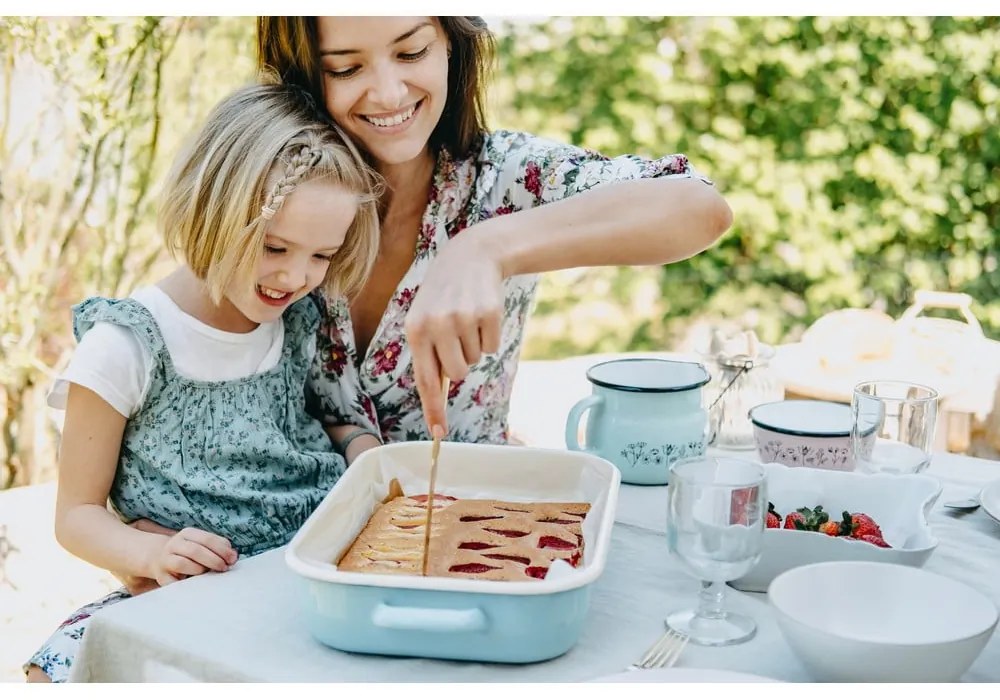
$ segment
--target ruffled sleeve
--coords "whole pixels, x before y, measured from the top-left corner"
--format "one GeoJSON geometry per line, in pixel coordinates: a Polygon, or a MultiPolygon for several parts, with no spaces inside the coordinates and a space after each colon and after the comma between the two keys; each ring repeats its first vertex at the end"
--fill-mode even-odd
{"type": "Polygon", "coordinates": [[[72,307],[73,319],[73,329],[75,338],[79,341],[87,331],[97,323],[102,322],[110,323],[131,329],[152,357],[158,357],[166,351],[165,342],[157,324],[149,310],[139,302],[132,298],[114,299],[99,297],[91,297],[72,307]]]}

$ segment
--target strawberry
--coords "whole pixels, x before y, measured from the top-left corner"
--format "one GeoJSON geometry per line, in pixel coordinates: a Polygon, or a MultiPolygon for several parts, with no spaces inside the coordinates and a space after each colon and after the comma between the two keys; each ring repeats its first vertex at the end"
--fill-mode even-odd
{"type": "Polygon", "coordinates": [[[757,499],[757,487],[746,487],[748,488],[734,489],[731,494],[730,515],[730,524],[738,524],[749,525],[750,510],[749,506],[757,499]]]}
{"type": "Polygon", "coordinates": [[[807,531],[819,531],[820,526],[829,521],[829,515],[823,510],[822,506],[818,505],[814,509],[804,508],[800,508],[796,511],[787,515],[785,519],[784,529],[791,529],[807,531]]]}
{"type": "Polygon", "coordinates": [[[872,534],[866,534],[862,536],[855,538],[875,545],[879,547],[886,548],[891,548],[891,546],[880,536],[872,534]]]}
{"type": "Polygon", "coordinates": [[[819,528],[819,532],[831,536],[838,536],[842,527],[842,523],[838,521],[829,521],[822,524],[819,528]]]}
{"type": "Polygon", "coordinates": [[[819,532],[832,536],[848,536],[851,534],[850,523],[849,519],[844,521],[828,521],[819,525],[819,532]]]}
{"type": "Polygon", "coordinates": [[[785,519],[783,529],[801,530],[805,530],[807,529],[804,524],[805,520],[804,516],[799,512],[796,511],[785,516],[785,519]]]}
{"type": "Polygon", "coordinates": [[[773,503],[768,502],[768,511],[766,517],[766,528],[781,528],[781,516],[775,509],[773,503]]]}
{"type": "Polygon", "coordinates": [[[868,535],[875,535],[880,538],[883,538],[883,534],[880,528],[875,521],[871,517],[864,513],[857,512],[850,514],[853,526],[852,529],[852,535],[858,538],[868,535]]]}

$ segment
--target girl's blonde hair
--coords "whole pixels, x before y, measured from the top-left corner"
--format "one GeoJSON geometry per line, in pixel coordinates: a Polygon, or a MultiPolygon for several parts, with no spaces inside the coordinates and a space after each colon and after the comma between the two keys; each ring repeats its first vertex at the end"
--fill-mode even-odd
{"type": "Polygon", "coordinates": [[[213,301],[218,305],[231,284],[254,284],[252,277],[261,259],[268,222],[298,185],[320,179],[343,186],[357,196],[357,212],[342,245],[332,259],[322,287],[330,297],[353,294],[362,287],[374,263],[378,249],[378,224],[377,201],[382,192],[382,182],[339,128],[320,114],[308,94],[296,86],[267,83],[240,88],[217,105],[170,171],[162,195],[159,222],[168,250],[182,259],[206,285],[213,301]]]}

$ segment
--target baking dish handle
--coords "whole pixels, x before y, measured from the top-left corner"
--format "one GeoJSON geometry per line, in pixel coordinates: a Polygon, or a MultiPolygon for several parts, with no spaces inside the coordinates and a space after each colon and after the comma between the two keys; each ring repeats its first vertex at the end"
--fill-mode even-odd
{"type": "Polygon", "coordinates": [[[391,606],[380,602],[372,612],[372,621],[378,627],[401,630],[433,632],[475,632],[484,631],[488,626],[487,616],[480,608],[458,609],[445,609],[391,606]]]}

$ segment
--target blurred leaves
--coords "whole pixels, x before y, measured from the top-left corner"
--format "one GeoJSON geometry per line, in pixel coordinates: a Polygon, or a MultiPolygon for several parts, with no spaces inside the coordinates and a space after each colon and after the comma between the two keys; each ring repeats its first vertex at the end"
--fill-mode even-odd
{"type": "Polygon", "coordinates": [[[155,186],[181,139],[222,92],[253,77],[248,42],[237,43],[237,34],[252,35],[250,19],[133,17],[125,18],[76,17],[70,18],[0,17],[0,115],[0,399],[0,463],[7,467],[0,486],[26,482],[28,468],[37,463],[36,448],[47,441],[30,406],[43,404],[35,394],[47,390],[54,370],[61,368],[73,343],[69,306],[91,294],[126,296],[136,285],[148,282],[154,266],[162,260],[162,246],[155,230],[155,186]],[[228,68],[191,80],[209,52],[216,64],[228,68]]]}
{"type": "Polygon", "coordinates": [[[1000,275],[997,270],[1000,199],[1000,140],[997,129],[1000,91],[1000,18],[697,18],[555,18],[539,24],[514,23],[505,27],[500,45],[500,90],[494,104],[495,123],[598,149],[609,155],[632,152],[653,156],[680,151],[715,182],[736,213],[734,228],[715,248],[697,257],[656,271],[596,270],[548,275],[529,333],[526,354],[538,357],[562,353],[674,347],[694,319],[724,319],[754,326],[770,342],[792,339],[820,315],[839,308],[877,306],[898,317],[920,287],[969,292],[988,335],[1000,338],[1000,275]],[[592,312],[570,329],[551,318],[577,299],[566,289],[571,278],[575,289],[622,288],[621,315],[579,293],[592,312]],[[657,280],[661,294],[643,309],[633,309],[626,301],[652,278],[657,280]]]}

